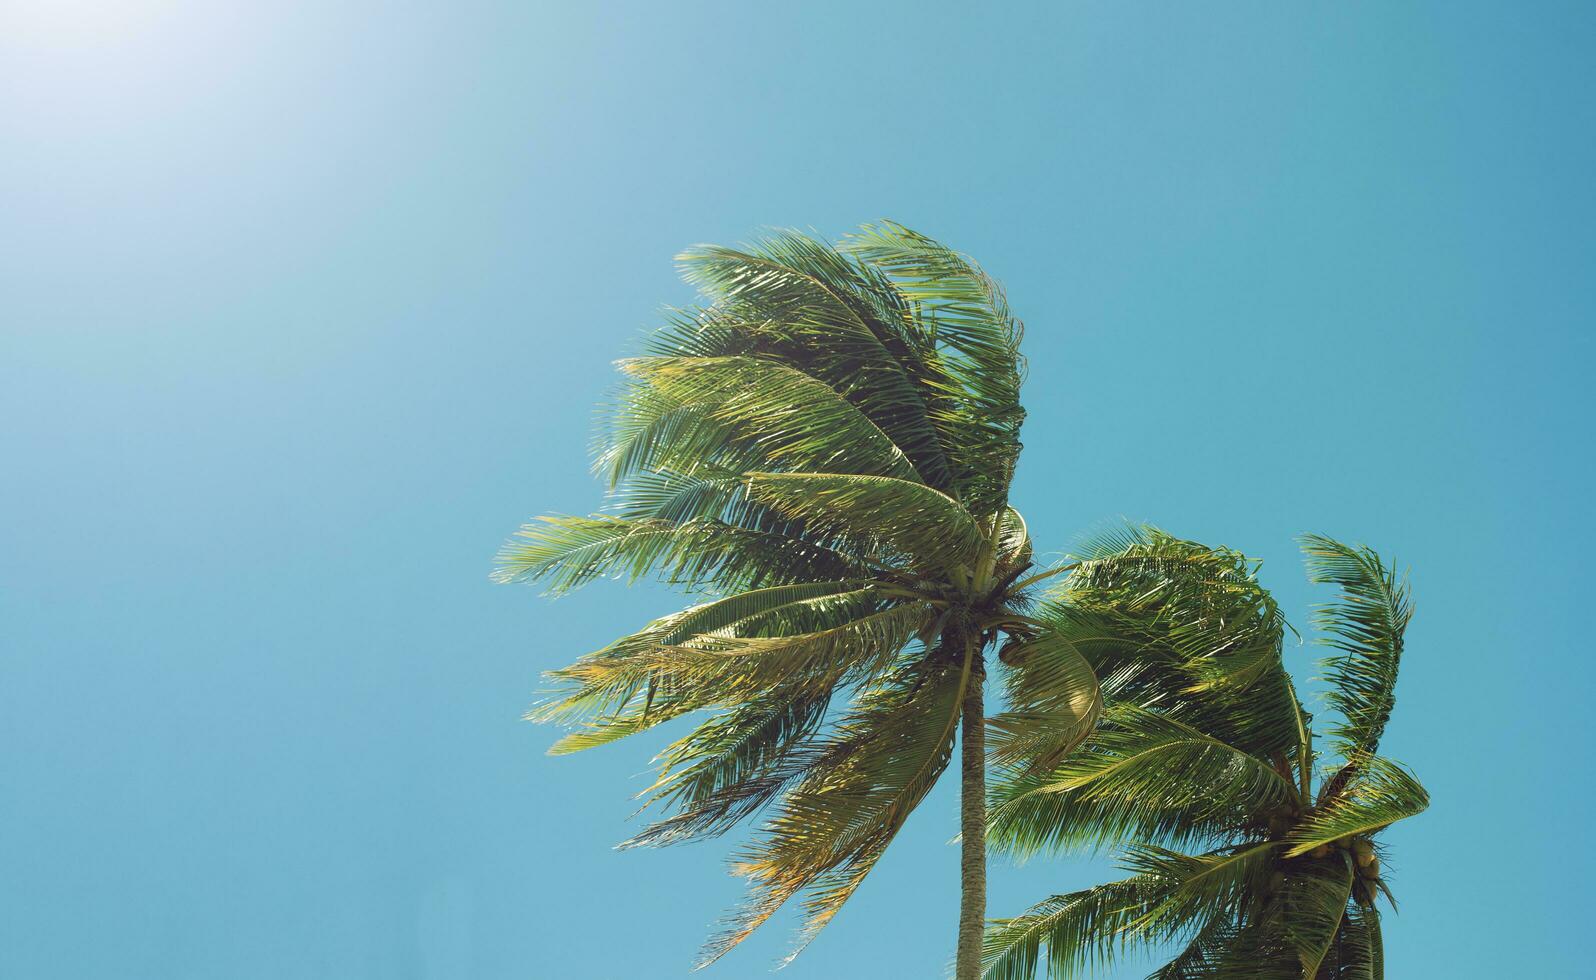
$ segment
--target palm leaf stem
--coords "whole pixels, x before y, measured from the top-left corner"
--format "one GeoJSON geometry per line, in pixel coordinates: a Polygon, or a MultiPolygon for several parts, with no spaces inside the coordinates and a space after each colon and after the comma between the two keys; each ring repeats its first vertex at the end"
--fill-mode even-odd
{"type": "Polygon", "coordinates": [[[1033,575],[1014,584],[1009,591],[1014,592],[1019,592],[1033,585],[1056,575],[1072,571],[1079,567],[1081,563],[1073,562],[1033,575]]]}

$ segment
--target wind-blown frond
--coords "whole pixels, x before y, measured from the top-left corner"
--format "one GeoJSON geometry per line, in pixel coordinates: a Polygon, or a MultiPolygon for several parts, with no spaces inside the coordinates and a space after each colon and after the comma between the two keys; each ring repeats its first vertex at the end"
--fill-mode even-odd
{"type": "Polygon", "coordinates": [[[1384,974],[1383,944],[1379,911],[1372,906],[1354,904],[1347,912],[1335,950],[1338,969],[1335,980],[1383,980],[1384,974]]]}
{"type": "Polygon", "coordinates": [[[806,924],[799,941],[804,944],[825,925],[851,896],[948,763],[970,666],[968,659],[962,667],[947,662],[914,664],[861,695],[855,707],[826,739],[810,749],[814,761],[778,803],[776,811],[761,831],[761,839],[741,855],[734,870],[752,883],[750,901],[705,948],[702,965],[715,961],[744,939],[788,900],[802,893],[806,924]]]}
{"type": "Polygon", "coordinates": [[[1134,946],[1153,946],[1187,936],[1192,947],[1156,977],[1180,978],[1265,975],[1198,972],[1199,968],[1219,970],[1228,959],[1222,948],[1242,931],[1235,914],[1236,904],[1268,878],[1280,845],[1267,842],[1237,849],[1191,856],[1150,846],[1132,848],[1126,869],[1135,873],[1130,878],[1048,900],[1015,919],[996,920],[989,926],[984,960],[987,980],[1030,980],[1040,964],[1040,949],[1046,945],[1049,976],[1070,979],[1092,968],[1107,968],[1116,956],[1134,946]]]}
{"type": "Polygon", "coordinates": [[[1332,948],[1346,912],[1355,876],[1351,859],[1343,852],[1336,852],[1331,859],[1301,868],[1288,875],[1279,897],[1278,913],[1285,935],[1298,956],[1304,977],[1315,977],[1326,956],[1332,948]]]}
{"type": "Polygon", "coordinates": [[[1180,722],[1134,705],[1118,704],[1108,708],[1103,725],[1083,750],[1045,774],[1020,778],[1002,786],[994,797],[990,818],[992,845],[1022,855],[1069,846],[1097,847],[1139,840],[1185,844],[1206,839],[1224,841],[1254,814],[1283,807],[1296,797],[1293,785],[1269,763],[1180,722]]]}
{"type": "Polygon", "coordinates": [[[1263,757],[1298,744],[1297,707],[1281,662],[1280,648],[1285,624],[1276,604],[1255,578],[1253,566],[1242,554],[1175,538],[1152,527],[1131,527],[1095,544],[1051,590],[1036,618],[1074,644],[1095,668],[1109,700],[1158,706],[1216,738],[1263,757]]]}
{"type": "Polygon", "coordinates": [[[547,674],[554,681],[578,686],[532,710],[527,718],[537,721],[567,723],[618,708],[628,702],[646,680],[645,672],[632,669],[637,656],[654,648],[684,644],[697,636],[731,631],[732,635],[791,635],[839,625],[876,610],[881,604],[879,597],[856,580],[792,584],[752,590],[704,603],[653,621],[640,630],[617,639],[603,649],[579,659],[575,665],[547,674]],[[581,681],[598,673],[602,679],[581,681]],[[601,665],[597,672],[589,665],[601,665]]]}
{"type": "Polygon", "coordinates": [[[843,624],[808,633],[777,636],[701,635],[683,644],[655,647],[641,652],[633,659],[645,670],[680,686],[703,685],[717,690],[717,702],[735,701],[812,674],[824,676],[851,668],[868,675],[890,667],[900,650],[933,620],[933,608],[926,602],[908,601],[843,624]]]}
{"type": "Polygon", "coordinates": [[[1429,805],[1428,793],[1411,774],[1395,763],[1380,757],[1366,757],[1358,773],[1342,792],[1305,816],[1288,838],[1291,845],[1290,856],[1303,854],[1321,845],[1357,835],[1368,834],[1424,811],[1429,805]]]}
{"type": "Polygon", "coordinates": [[[524,526],[500,552],[495,578],[499,582],[547,581],[549,594],[563,594],[599,578],[620,574],[632,582],[653,573],[666,581],[691,587],[713,584],[723,591],[738,591],[767,585],[868,576],[874,571],[872,564],[810,541],[773,532],[738,527],[722,521],[697,519],[680,524],[660,519],[630,520],[609,515],[546,516],[524,526]]]}
{"type": "MultiPolygon", "coordinates": [[[[786,636],[740,636],[701,634],[679,645],[644,646],[623,657],[598,657],[581,660],[554,675],[579,686],[568,700],[586,701],[591,691],[633,691],[619,710],[585,723],[582,729],[564,737],[549,751],[559,755],[605,744],[699,708],[734,705],[781,689],[789,696],[817,696],[837,685],[890,667],[900,650],[924,628],[932,615],[929,605],[911,601],[816,631],[786,636]]],[[[868,589],[808,601],[859,612],[857,601],[876,603],[868,589]]]]}
{"type": "Polygon", "coordinates": [[[1147,980],[1266,980],[1300,980],[1300,969],[1280,975],[1270,971],[1267,957],[1251,957],[1241,971],[1234,971],[1237,946],[1247,942],[1245,929],[1237,925],[1234,915],[1213,918],[1188,941],[1184,948],[1167,963],[1148,976],[1147,980]]]}
{"type": "Polygon", "coordinates": [[[1087,970],[1108,968],[1126,945],[1126,938],[1136,921],[1172,888],[1171,882],[1157,878],[1134,877],[1055,897],[1031,907],[1024,915],[990,922],[985,939],[983,957],[985,980],[1031,980],[1042,961],[1042,951],[1045,946],[1050,976],[1064,980],[1081,976],[1087,970]]]}
{"type": "Polygon", "coordinates": [[[1126,867],[1142,878],[1162,882],[1162,896],[1133,923],[1134,934],[1142,941],[1156,941],[1180,934],[1182,930],[1201,929],[1214,920],[1223,920],[1247,894],[1257,891],[1272,872],[1279,842],[1266,842],[1200,855],[1189,855],[1147,844],[1133,845],[1128,851],[1126,867]]]}
{"type": "Polygon", "coordinates": [[[594,441],[594,468],[613,492],[624,480],[646,474],[678,472],[700,475],[710,473],[737,475],[752,469],[776,468],[758,442],[736,431],[732,425],[716,416],[714,403],[707,401],[684,402],[639,379],[630,378],[600,415],[600,430],[594,441]]]}
{"type": "Polygon", "coordinates": [[[935,339],[921,329],[907,300],[878,269],[842,254],[832,246],[796,232],[780,232],[743,249],[699,245],[679,256],[687,280],[706,291],[713,303],[691,326],[680,325],[654,349],[664,353],[762,353],[777,357],[836,388],[881,427],[907,453],[926,483],[944,490],[953,489],[944,445],[931,419],[942,375],[936,367],[935,339]]]}
{"type": "Polygon", "coordinates": [[[1027,525],[1021,513],[1012,507],[1007,507],[1003,514],[998,543],[999,573],[1005,575],[1016,574],[1032,565],[1034,550],[1027,525]]]}
{"type": "Polygon", "coordinates": [[[898,224],[887,222],[864,228],[845,242],[847,251],[884,271],[916,308],[916,319],[930,330],[944,353],[940,361],[948,407],[937,412],[933,420],[943,435],[959,496],[975,514],[995,513],[1006,501],[1008,486],[1020,449],[1019,434],[1025,413],[1018,400],[1025,367],[1018,347],[1024,328],[1011,314],[1002,289],[969,258],[898,224]]]}
{"type": "Polygon", "coordinates": [[[886,563],[902,560],[934,570],[944,570],[970,564],[980,553],[987,539],[973,517],[956,501],[930,487],[887,477],[814,473],[755,473],[748,476],[751,497],[795,519],[817,533],[837,535],[862,552],[886,563]]]}
{"type": "MultiPolygon", "coordinates": [[[[621,362],[624,370],[664,396],[677,409],[705,406],[709,418],[725,427],[727,435],[757,446],[767,469],[876,474],[920,482],[920,477],[909,458],[873,420],[831,387],[793,367],[772,359],[745,357],[638,358],[621,362]]],[[[682,447],[650,429],[658,444],[625,443],[612,472],[623,474],[635,471],[690,465],[704,456],[702,444],[692,440],[682,447]]]]}
{"type": "Polygon", "coordinates": [[[1089,663],[1067,639],[1049,631],[1032,640],[1015,644],[1008,652],[1017,667],[1004,672],[1009,709],[988,719],[987,738],[992,761],[1001,766],[1041,769],[1050,768],[1082,742],[1092,730],[1103,707],[1098,681],[1089,663]]]}
{"type": "Polygon", "coordinates": [[[606,512],[627,520],[659,519],[675,524],[684,524],[697,520],[718,520],[738,527],[766,530],[792,531],[791,525],[748,499],[742,474],[701,466],[693,476],[685,475],[666,470],[636,474],[629,477],[612,491],[606,503],[606,512]]]}
{"type": "Polygon", "coordinates": [[[1349,546],[1322,536],[1308,535],[1301,538],[1311,582],[1334,584],[1341,592],[1338,600],[1320,608],[1314,624],[1328,636],[1324,642],[1341,652],[1326,661],[1331,689],[1328,702],[1345,720],[1331,728],[1339,752],[1351,762],[1375,752],[1394,705],[1394,692],[1403,646],[1403,634],[1413,614],[1408,585],[1369,548],[1349,546]]]}
{"type": "Polygon", "coordinates": [[[661,777],[645,794],[648,804],[678,808],[676,813],[654,823],[625,842],[623,846],[658,846],[720,835],[769,804],[803,772],[806,759],[803,749],[818,731],[834,694],[834,688],[795,693],[779,688],[769,694],[724,711],[669,747],[662,755],[661,777]]]}

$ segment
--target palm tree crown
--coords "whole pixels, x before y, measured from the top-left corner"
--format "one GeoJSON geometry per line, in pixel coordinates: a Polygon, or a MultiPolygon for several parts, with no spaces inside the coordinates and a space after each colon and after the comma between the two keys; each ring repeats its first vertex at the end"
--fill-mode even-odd
{"type": "MultiPolygon", "coordinates": [[[[504,581],[542,581],[558,594],[600,577],[655,575],[707,600],[644,627],[552,674],[563,690],[532,716],[577,726],[551,750],[562,753],[603,744],[691,713],[697,725],[662,752],[648,801],[671,812],[626,843],[665,844],[718,835],[748,817],[765,814],[759,836],[733,862],[752,887],[748,903],[705,948],[706,963],[726,953],[789,899],[802,895],[806,943],[848,900],[949,762],[962,721],[964,744],[964,885],[959,976],[977,975],[984,902],[983,651],[1004,632],[1026,641],[1025,606],[1033,551],[1024,520],[1007,503],[1020,447],[1021,329],[998,286],[970,260],[904,227],[887,223],[865,228],[836,246],[796,233],[779,233],[744,248],[697,247],[679,257],[686,276],[707,299],[653,335],[644,356],[620,362],[627,379],[608,417],[596,462],[611,489],[607,510],[589,517],[546,517],[524,527],[501,553],[497,576],[504,581]]],[[[1085,737],[1098,707],[1095,678],[1072,647],[1039,648],[1009,679],[1016,710],[993,720],[995,757],[1058,758],[1085,737]]]]}
{"type": "Polygon", "coordinates": [[[1336,764],[1319,772],[1309,716],[1301,707],[1279,655],[1286,623],[1244,557],[1142,529],[1103,544],[1081,562],[1037,614],[1056,642],[1074,644],[1103,679],[1103,723],[1075,755],[1057,764],[1020,766],[995,790],[991,811],[993,844],[1020,855],[1061,848],[1123,846],[1128,878],[1041,902],[1020,917],[993,922],[986,941],[986,976],[992,980],[1030,978],[1045,959],[1050,976],[1071,978],[1133,946],[1175,946],[1177,954],[1151,976],[1157,980],[1379,979],[1383,974],[1378,894],[1390,897],[1378,831],[1427,807],[1428,795],[1406,770],[1375,753],[1392,709],[1405,628],[1411,615],[1408,587],[1373,551],[1314,536],[1303,538],[1311,580],[1338,588],[1337,600],[1318,609],[1315,620],[1335,654],[1326,661],[1330,705],[1339,720],[1329,731],[1336,764]]]}

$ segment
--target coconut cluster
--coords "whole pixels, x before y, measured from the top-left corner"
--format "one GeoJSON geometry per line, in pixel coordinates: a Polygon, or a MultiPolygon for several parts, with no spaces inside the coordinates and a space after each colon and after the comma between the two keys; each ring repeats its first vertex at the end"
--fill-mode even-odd
{"type": "Polygon", "coordinates": [[[1381,861],[1372,840],[1365,837],[1344,838],[1331,843],[1321,844],[1307,853],[1311,859],[1322,860],[1330,857],[1339,850],[1347,852],[1356,872],[1353,888],[1354,896],[1365,905],[1373,903],[1378,890],[1381,873],[1381,861]]]}

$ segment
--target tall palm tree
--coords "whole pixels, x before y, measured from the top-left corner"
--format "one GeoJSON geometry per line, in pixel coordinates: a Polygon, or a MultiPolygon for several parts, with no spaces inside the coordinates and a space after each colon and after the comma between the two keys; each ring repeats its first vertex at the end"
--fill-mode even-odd
{"type": "Polygon", "coordinates": [[[1175,956],[1151,975],[1158,980],[1244,980],[1383,977],[1378,894],[1390,898],[1379,831],[1426,808],[1427,793],[1405,769],[1375,753],[1392,710],[1403,635],[1411,614],[1408,586],[1373,551],[1314,536],[1302,538],[1311,581],[1336,586],[1337,600],[1317,609],[1315,620],[1335,654],[1326,660],[1334,765],[1320,771],[1309,716],[1301,707],[1279,657],[1285,622],[1245,558],[1145,529],[1104,545],[1076,568],[1038,615],[1058,642],[1072,642],[1103,677],[1104,722],[1075,755],[1061,762],[1018,769],[995,790],[991,830],[995,845],[1021,855],[1062,848],[1124,845],[1127,878],[1044,901],[1017,918],[995,921],[986,939],[986,977],[1015,980],[1035,975],[1045,947],[1049,975],[1072,978],[1134,946],[1175,947],[1175,956]]]}
{"type": "MultiPolygon", "coordinates": [[[[732,865],[750,884],[750,900],[706,946],[703,963],[719,958],[796,895],[807,916],[799,950],[851,896],[943,771],[961,734],[962,892],[957,950],[959,980],[978,977],[985,902],[985,737],[983,692],[987,652],[1005,635],[1024,641],[1028,590],[1052,572],[1027,575],[1034,554],[1024,520],[1007,502],[1020,447],[1021,330],[996,283],[966,257],[897,224],[867,226],[837,246],[797,233],[778,233],[745,248],[697,247],[680,256],[685,278],[705,294],[702,307],[674,314],[639,357],[619,362],[628,379],[613,402],[596,463],[611,488],[607,511],[589,517],[546,517],[524,527],[500,554],[498,578],[542,582],[560,594],[599,577],[655,575],[704,596],[705,602],[653,622],[552,674],[563,689],[531,716],[577,726],[551,750],[560,753],[598,746],[692,713],[697,725],[659,755],[659,778],[644,796],[672,812],[626,843],[664,844],[719,835],[746,818],[765,813],[759,835],[732,865]]],[[[994,759],[1058,758],[1085,737],[1099,706],[1094,676],[1074,649],[1056,645],[1038,649],[1025,669],[1006,672],[1013,710],[990,719],[994,759]]]]}

